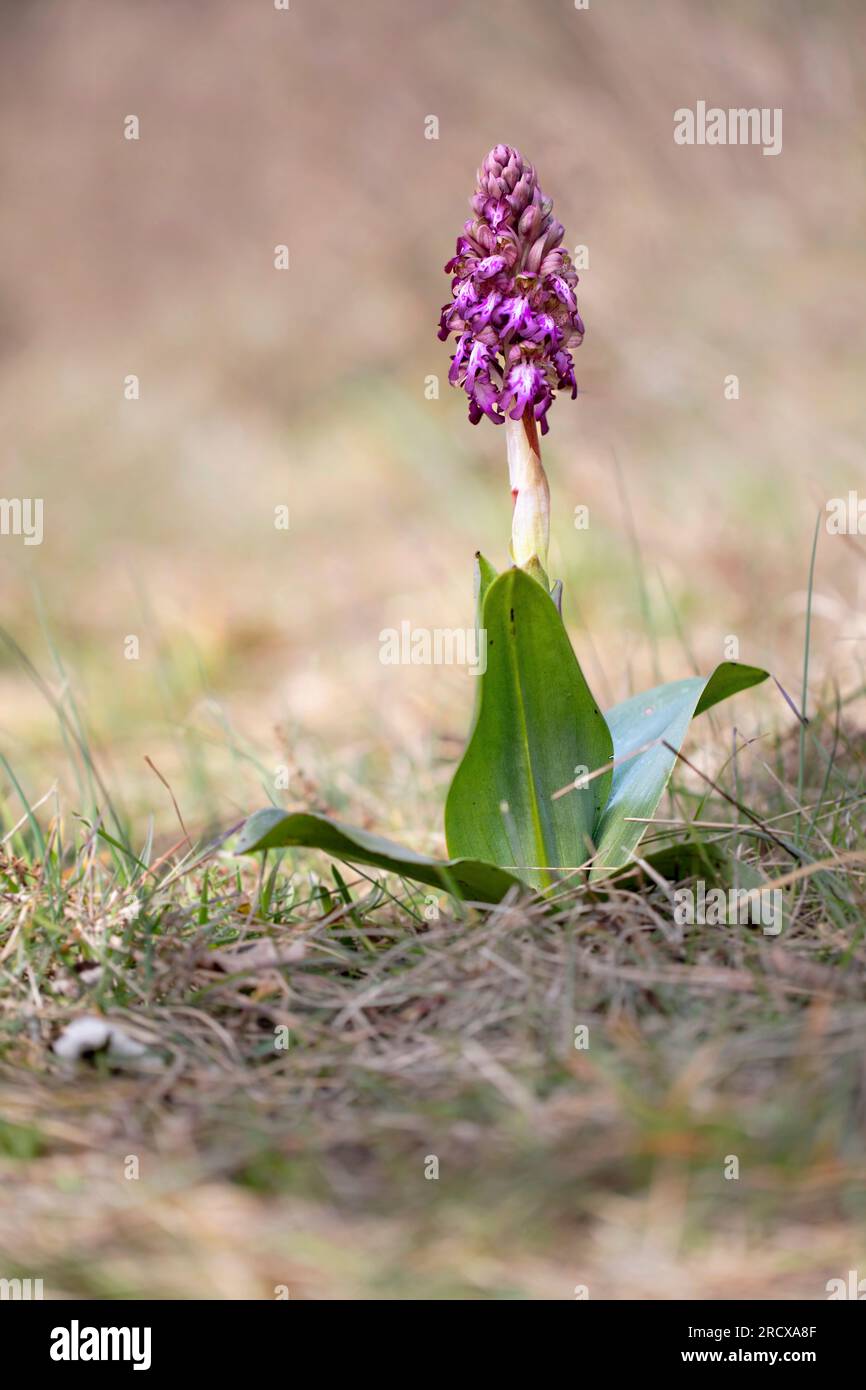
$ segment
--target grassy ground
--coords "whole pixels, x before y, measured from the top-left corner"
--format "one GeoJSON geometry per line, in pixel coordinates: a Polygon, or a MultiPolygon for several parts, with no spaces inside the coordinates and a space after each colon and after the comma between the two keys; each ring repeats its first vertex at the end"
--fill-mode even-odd
{"type": "MultiPolygon", "coordinates": [[[[866,1089],[864,769],[843,723],[819,717],[808,730],[802,804],[793,792],[799,772],[796,740],[780,740],[748,777],[723,775],[741,808],[693,778],[679,782],[667,816],[783,885],[786,924],[777,938],[752,925],[678,926],[665,879],[632,881],[601,894],[575,888],[553,909],[516,901],[488,911],[431,909],[410,886],[302,860],[241,867],[223,845],[131,848],[104,825],[85,826],[59,810],[43,836],[28,819],[4,840],[2,920],[2,1263],[11,1272],[43,1278],[53,1295],[267,1297],[285,1285],[293,1297],[572,1297],[581,1285],[594,1297],[823,1297],[825,1282],[862,1262],[866,1189],[862,1144],[866,1089]],[[70,1017],[102,1013],[146,1047],[141,1057],[121,1063],[104,1054],[70,1063],[50,1051],[70,1017]]],[[[650,829],[647,851],[672,827],[650,829]]]]}
{"type": "Polygon", "coordinates": [[[31,1273],[52,1295],[335,1296],[602,1297],[824,1297],[826,1282],[864,1265],[864,786],[866,553],[862,535],[819,535],[810,579],[815,518],[862,483],[864,338],[863,9],[854,2],[591,4],[504,0],[490,7],[296,0],[288,13],[216,0],[207,8],[95,0],[87,6],[0,5],[0,158],[11,216],[0,229],[0,418],[4,495],[45,499],[44,544],[0,536],[0,1278],[31,1273]],[[471,555],[505,564],[510,502],[500,432],[468,426],[434,328],[478,159],[497,140],[516,142],[535,163],[572,245],[589,249],[578,300],[589,331],[577,359],[581,398],[557,403],[543,448],[552,490],[552,576],[565,579],[564,620],[603,708],[637,690],[738,657],[771,670],[809,725],[769,682],[697,721],[656,836],[720,841],[741,868],[785,883],[785,930],[676,925],[670,885],[651,878],[597,896],[578,889],[550,915],[527,903],[428,920],[421,897],[312,855],[238,862],[226,832],[267,801],[331,811],[425,851],[442,852],[441,804],[466,732],[472,680],[456,668],[382,667],[378,634],[389,626],[459,628],[471,623],[471,555]],[[672,112],[696,101],[784,109],[784,152],[675,146],[672,112]],[[63,1062],[51,1046],[82,1012],[114,1019],[147,1045],[138,1060],[63,1062]],[[122,139],[125,113],[140,115],[141,141],[122,139]],[[286,242],[292,268],[274,271],[273,246],[286,242]],[[438,142],[423,138],[428,112],[441,119],[438,142]],[[274,507],[290,507],[290,530],[274,529],[274,507]]]}

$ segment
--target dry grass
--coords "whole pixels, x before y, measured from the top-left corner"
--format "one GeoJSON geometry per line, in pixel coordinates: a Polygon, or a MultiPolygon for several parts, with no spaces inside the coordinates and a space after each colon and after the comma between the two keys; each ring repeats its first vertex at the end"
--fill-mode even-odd
{"type": "MultiPolygon", "coordinates": [[[[790,870],[771,841],[760,850],[761,871],[787,888],[785,933],[776,939],[749,925],[688,927],[674,920],[670,884],[644,879],[600,893],[575,887],[553,908],[523,901],[424,920],[424,901],[399,882],[375,887],[366,877],[237,873],[224,851],[136,877],[122,888],[94,844],[61,878],[61,901],[52,900],[53,871],[7,863],[3,960],[2,1168],[14,1197],[0,1223],[3,1265],[46,1279],[53,1292],[103,1296],[262,1297],[285,1283],[296,1297],[571,1297],[574,1284],[589,1284],[592,1297],[822,1297],[825,1282],[861,1257],[866,1173],[860,1141],[866,1105],[866,948],[861,927],[865,849],[844,848],[862,823],[861,796],[825,804],[814,849],[832,824],[831,870],[790,870]],[[136,1063],[61,1062],[49,1047],[70,1017],[101,1010],[149,1047],[136,1063]],[[741,1165],[737,1181],[723,1176],[732,1154],[741,1165]],[[440,1163],[438,1181],[424,1178],[431,1155],[440,1163]],[[130,1155],[140,1163],[138,1180],[126,1178],[130,1155]]],[[[755,864],[754,836],[729,836],[755,864]]],[[[701,814],[718,823],[722,802],[701,814]]]]}

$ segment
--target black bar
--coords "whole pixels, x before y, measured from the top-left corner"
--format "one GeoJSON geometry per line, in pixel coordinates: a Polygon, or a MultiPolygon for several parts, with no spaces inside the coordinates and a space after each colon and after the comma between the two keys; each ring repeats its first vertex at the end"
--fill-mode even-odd
{"type": "Polygon", "coordinates": [[[390,1306],[282,1299],[258,1302],[0,1301],[0,1328],[5,1346],[25,1351],[28,1370],[61,1383],[72,1376],[133,1375],[137,1381],[178,1369],[218,1375],[294,1372],[313,1359],[331,1376],[342,1363],[355,1375],[378,1368],[390,1381],[407,1372],[404,1338],[410,1327],[422,1336],[424,1380],[440,1365],[444,1375],[466,1374],[476,1367],[487,1378],[500,1362],[509,1370],[517,1347],[535,1359],[564,1361],[577,1375],[594,1364],[613,1374],[623,1369],[665,1374],[674,1368],[699,1373],[707,1368],[785,1370],[795,1365],[825,1375],[859,1360],[866,1323],[857,1297],[817,1301],[707,1302],[648,1302],[569,1300],[568,1305],[508,1304],[507,1322],[499,1323],[499,1311],[463,1302],[460,1311],[403,1302],[390,1306]],[[459,1344],[447,1335],[452,1316],[463,1334],[459,1344]]]}

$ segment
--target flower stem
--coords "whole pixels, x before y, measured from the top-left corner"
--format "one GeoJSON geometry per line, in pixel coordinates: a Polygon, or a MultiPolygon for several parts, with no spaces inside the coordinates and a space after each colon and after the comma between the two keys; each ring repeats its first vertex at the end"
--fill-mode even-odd
{"type": "Polygon", "coordinates": [[[506,416],[506,436],[509,473],[513,504],[511,554],[515,565],[530,572],[549,589],[546,571],[548,559],[550,501],[548,481],[541,462],[537,426],[531,405],[518,421],[506,416]]]}

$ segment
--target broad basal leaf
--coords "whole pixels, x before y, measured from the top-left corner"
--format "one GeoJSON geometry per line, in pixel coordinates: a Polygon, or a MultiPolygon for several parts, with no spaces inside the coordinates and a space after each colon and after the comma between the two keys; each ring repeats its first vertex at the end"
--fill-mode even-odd
{"type": "Polygon", "coordinates": [[[247,821],[240,832],[235,848],[237,854],[291,846],[321,849],[341,860],[372,865],[453,894],[464,900],[482,903],[496,903],[514,886],[524,887],[515,877],[492,864],[477,862],[470,858],[457,858],[444,862],[418,854],[387,839],[314,813],[285,813],[276,807],[255,812],[247,821]]]}
{"type": "MultiPolygon", "coordinates": [[[[497,571],[479,551],[475,556],[474,576],[476,651],[479,655],[482,651],[482,638],[483,608],[487,593],[497,577],[497,571]]],[[[480,708],[481,684],[476,675],[472,718],[470,732],[475,726],[480,708]]]]}
{"type": "MultiPolygon", "coordinates": [[[[616,706],[606,714],[613,738],[615,764],[611,794],[597,826],[597,855],[591,876],[594,880],[627,863],[647,827],[640,819],[654,816],[677,758],[663,743],[679,751],[692,718],[722,700],[767,678],[767,671],[735,663],[724,663],[709,677],[693,677],[661,685],[616,706]]],[[[562,800],[570,800],[574,792],[562,800]]]]}
{"type": "Polygon", "coordinates": [[[596,777],[582,789],[553,801],[552,794],[570,779],[607,765],[613,752],[612,737],[583,676],[552,598],[536,580],[516,567],[502,574],[488,587],[483,606],[486,666],[481,682],[480,707],[467,749],[452,781],[446,802],[445,825],[449,852],[505,866],[535,887],[548,887],[567,870],[583,865],[592,854],[592,830],[609,793],[610,775],[596,777]]]}

